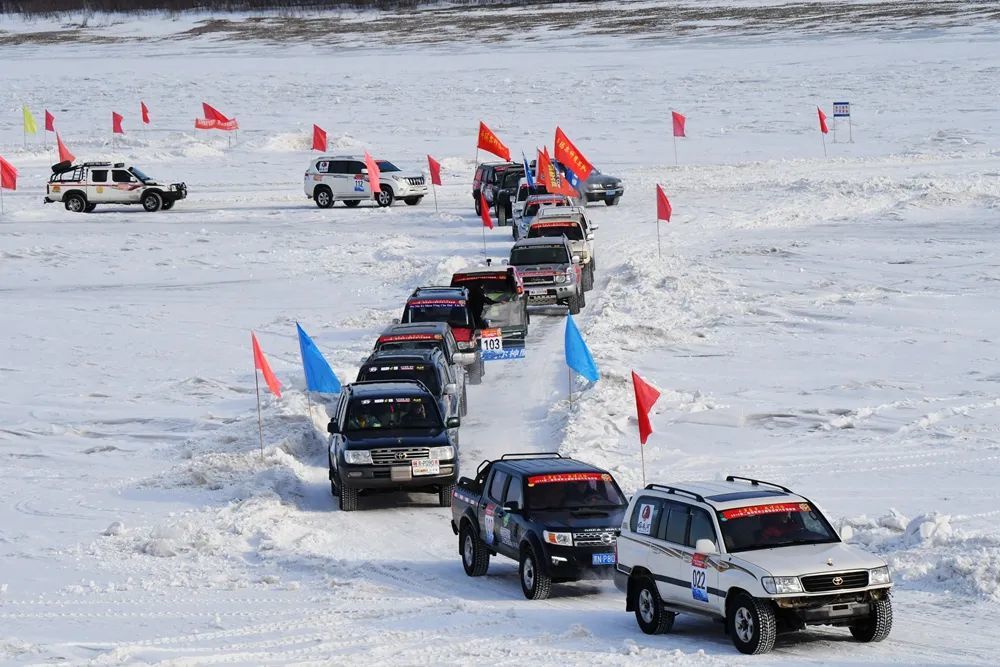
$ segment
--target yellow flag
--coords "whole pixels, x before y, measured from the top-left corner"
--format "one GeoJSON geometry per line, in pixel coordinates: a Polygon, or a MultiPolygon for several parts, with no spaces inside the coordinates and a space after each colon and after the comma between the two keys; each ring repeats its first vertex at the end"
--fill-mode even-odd
{"type": "Polygon", "coordinates": [[[37,127],[36,122],[27,105],[23,105],[23,113],[24,131],[29,134],[34,135],[37,133],[37,127]]]}

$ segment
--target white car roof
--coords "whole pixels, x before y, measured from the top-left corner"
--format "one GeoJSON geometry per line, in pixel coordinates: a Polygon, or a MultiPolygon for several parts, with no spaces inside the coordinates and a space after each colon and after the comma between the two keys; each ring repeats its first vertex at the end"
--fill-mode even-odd
{"type": "Polygon", "coordinates": [[[640,493],[652,493],[657,496],[689,501],[698,500],[719,510],[758,505],[782,503],[809,503],[808,499],[773,485],[764,482],[757,484],[742,480],[732,481],[688,481],[673,483],[669,485],[653,485],[653,489],[643,489],[640,493]]]}

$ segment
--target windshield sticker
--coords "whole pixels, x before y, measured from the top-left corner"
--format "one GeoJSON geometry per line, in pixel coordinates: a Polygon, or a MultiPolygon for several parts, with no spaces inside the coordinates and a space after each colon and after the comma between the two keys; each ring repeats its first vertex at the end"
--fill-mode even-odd
{"type": "Polygon", "coordinates": [[[444,339],[441,334],[400,334],[398,335],[393,335],[383,336],[379,338],[379,343],[410,341],[435,341],[444,339]]]}
{"type": "Polygon", "coordinates": [[[452,282],[468,282],[492,280],[506,280],[508,276],[507,273],[478,273],[476,274],[467,274],[461,275],[457,274],[453,276],[452,282]]]}
{"type": "Polygon", "coordinates": [[[603,481],[608,482],[612,480],[610,474],[592,473],[562,473],[560,474],[553,474],[532,476],[528,478],[528,487],[534,486],[537,484],[585,481],[603,481]]]}
{"type": "Polygon", "coordinates": [[[636,532],[645,535],[650,535],[653,521],[653,504],[641,504],[639,511],[639,517],[636,526],[636,532]]]}
{"type": "Polygon", "coordinates": [[[531,225],[532,228],[557,228],[567,227],[571,228],[577,226],[576,221],[564,220],[559,221],[545,222],[536,222],[531,225]]]}
{"type": "Polygon", "coordinates": [[[451,299],[428,299],[426,300],[413,300],[408,303],[409,306],[414,307],[454,306],[465,306],[465,300],[451,299]]]}
{"type": "Polygon", "coordinates": [[[750,517],[776,513],[791,512],[811,512],[813,508],[807,503],[782,503],[780,504],[759,505],[736,508],[722,511],[721,516],[722,520],[726,520],[750,517]]]}

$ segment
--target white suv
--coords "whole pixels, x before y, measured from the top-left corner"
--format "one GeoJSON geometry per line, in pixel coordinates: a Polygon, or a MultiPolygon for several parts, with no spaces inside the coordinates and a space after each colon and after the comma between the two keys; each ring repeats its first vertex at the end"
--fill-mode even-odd
{"type": "Polygon", "coordinates": [[[730,475],[725,481],[686,482],[668,486],[649,484],[632,497],[617,544],[616,584],[627,596],[626,611],[634,611],[639,626],[647,635],[670,631],[676,613],[694,613],[722,620],[737,650],[750,654],[764,653],[772,649],[777,632],[802,629],[807,625],[848,626],[854,638],[865,643],[886,639],[892,627],[891,578],[884,560],[844,543],[814,503],[782,486],[730,475]]]}
{"type": "MultiPolygon", "coordinates": [[[[358,206],[362,200],[372,200],[372,192],[368,180],[364,158],[356,156],[324,156],[312,160],[304,175],[304,191],[307,197],[313,199],[319,208],[331,208],[336,201],[342,201],[349,207],[358,206]]],[[[375,160],[381,173],[379,194],[375,201],[381,207],[388,207],[397,199],[401,199],[408,205],[417,205],[428,192],[428,187],[423,173],[404,173],[400,168],[385,160],[375,160]]]]}

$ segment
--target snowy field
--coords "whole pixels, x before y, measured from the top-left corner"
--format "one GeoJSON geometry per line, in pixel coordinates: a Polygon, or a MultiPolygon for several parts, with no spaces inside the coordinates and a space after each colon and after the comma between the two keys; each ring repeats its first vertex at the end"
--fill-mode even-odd
{"type": "MultiPolygon", "coordinates": [[[[4,193],[0,252],[0,663],[134,664],[138,663],[523,664],[994,664],[1000,644],[1000,138],[1000,22],[981,18],[851,35],[843,31],[647,40],[596,35],[500,44],[384,45],[372,50],[220,39],[0,45],[0,154],[20,168],[19,191],[4,193]],[[495,558],[486,579],[466,578],[445,511],[420,494],[362,500],[362,512],[340,513],[327,484],[324,405],[307,408],[294,322],[309,330],[343,381],[349,380],[413,286],[447,280],[456,268],[482,259],[482,232],[470,198],[476,125],[482,118],[519,154],[549,142],[558,123],[603,171],[623,177],[627,190],[619,207],[596,206],[598,281],[578,322],[602,375],[569,407],[560,314],[533,316],[526,361],[490,365],[484,383],[469,390],[470,412],[462,427],[462,471],[509,451],[560,451],[611,469],[629,494],[641,485],[635,414],[628,374],[634,368],[663,390],[646,453],[647,478],[660,482],[743,474],[783,483],[815,499],[852,539],[886,558],[894,571],[895,627],[884,644],[858,645],[845,630],[819,628],[780,637],[773,653],[753,658],[738,654],[717,624],[682,616],[670,635],[644,636],[611,583],[560,585],[548,602],[523,599],[514,563],[495,558]],[[20,106],[53,111],[64,140],[80,159],[125,159],[168,181],[186,180],[191,196],[167,213],[107,206],[85,216],[40,203],[54,153],[51,138],[21,141],[20,106]],[[443,162],[445,186],[417,207],[318,209],[302,195],[313,122],[327,128],[335,153],[365,150],[419,171],[428,152],[443,162]],[[288,392],[264,403],[265,457],[259,453],[249,330],[254,330],[288,392]],[[820,144],[814,108],[851,100],[855,143],[820,144]],[[192,130],[203,100],[238,118],[242,128],[231,147],[224,136],[192,130]],[[661,182],[675,206],[657,259],[653,192],[661,182]],[[673,166],[669,108],[688,114],[688,132],[673,166]],[[125,113],[126,138],[110,147],[110,111],[125,113]],[[154,124],[139,131],[138,100],[148,103],[154,124]]],[[[486,233],[489,256],[507,256],[509,227],[486,233]]],[[[143,24],[153,35],[171,31],[165,20],[143,24]]]]}

